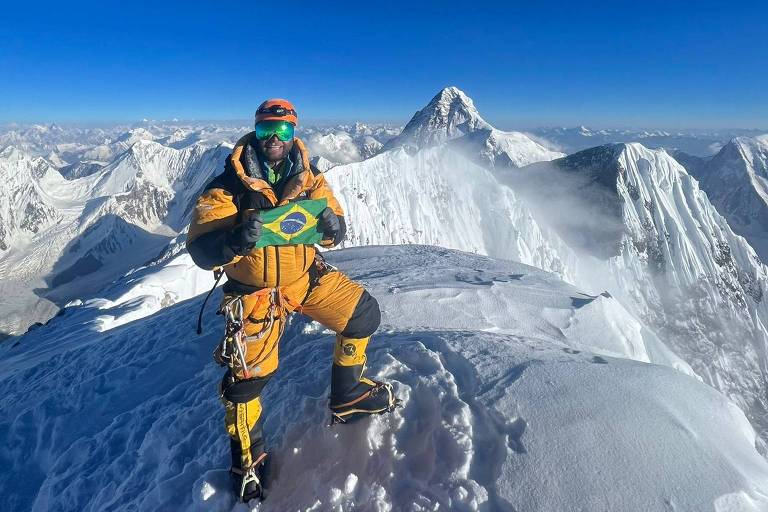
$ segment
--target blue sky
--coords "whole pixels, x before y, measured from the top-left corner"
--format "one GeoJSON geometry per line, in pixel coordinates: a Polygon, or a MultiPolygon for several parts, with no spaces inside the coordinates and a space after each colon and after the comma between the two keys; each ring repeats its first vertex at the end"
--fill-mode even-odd
{"type": "Polygon", "coordinates": [[[258,103],[267,96],[293,99],[303,121],[364,120],[404,122],[444,86],[455,85],[471,96],[486,119],[502,128],[566,125],[691,128],[729,127],[768,128],[768,8],[765,2],[426,2],[331,2],[323,1],[171,2],[19,2],[4,6],[0,24],[0,122],[129,121],[143,119],[249,119],[258,103]]]}

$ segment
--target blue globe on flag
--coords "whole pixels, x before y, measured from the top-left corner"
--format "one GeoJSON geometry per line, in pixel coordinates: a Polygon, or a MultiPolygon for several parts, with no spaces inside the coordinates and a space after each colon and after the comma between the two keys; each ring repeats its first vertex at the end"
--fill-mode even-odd
{"type": "Polygon", "coordinates": [[[300,231],[305,225],[307,221],[306,215],[301,212],[297,211],[291,213],[280,222],[280,231],[286,234],[294,234],[300,231]]]}

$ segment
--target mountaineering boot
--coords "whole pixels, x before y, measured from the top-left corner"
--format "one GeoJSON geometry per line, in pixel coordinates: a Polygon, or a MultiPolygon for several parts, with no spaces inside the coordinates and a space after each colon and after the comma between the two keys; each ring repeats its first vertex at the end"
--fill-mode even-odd
{"type": "Polygon", "coordinates": [[[256,398],[248,402],[240,403],[225,401],[227,412],[225,419],[230,436],[231,462],[230,475],[235,496],[241,501],[246,503],[253,499],[264,499],[268,465],[262,428],[260,399],[256,398]]]}
{"type": "Polygon", "coordinates": [[[267,454],[263,452],[256,459],[252,465],[244,470],[235,466],[231,468],[230,473],[234,494],[238,497],[239,501],[246,503],[254,499],[265,500],[266,492],[267,454]]]}
{"type": "Polygon", "coordinates": [[[330,408],[332,412],[332,423],[345,423],[359,419],[371,414],[381,414],[392,411],[400,404],[400,400],[395,397],[391,384],[379,382],[363,377],[364,364],[348,366],[333,364],[332,368],[331,383],[330,408]]]}

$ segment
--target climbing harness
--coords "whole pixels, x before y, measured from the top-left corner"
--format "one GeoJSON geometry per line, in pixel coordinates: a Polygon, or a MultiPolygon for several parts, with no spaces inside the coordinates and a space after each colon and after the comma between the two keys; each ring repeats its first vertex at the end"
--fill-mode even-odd
{"type": "Polygon", "coordinates": [[[265,342],[250,366],[246,359],[248,345],[265,340],[272,331],[276,318],[285,317],[294,310],[300,309],[300,305],[292,304],[280,287],[262,289],[248,295],[227,295],[218,313],[225,316],[225,334],[220,345],[215,349],[214,358],[220,365],[229,367],[238,377],[247,379],[251,377],[251,372],[263,362],[269,358],[276,349],[285,328],[285,322],[279,322],[279,332],[270,347],[265,342]],[[244,297],[258,298],[254,309],[259,311],[262,301],[270,301],[263,321],[264,325],[258,332],[252,335],[245,335],[244,309],[244,297]]]}

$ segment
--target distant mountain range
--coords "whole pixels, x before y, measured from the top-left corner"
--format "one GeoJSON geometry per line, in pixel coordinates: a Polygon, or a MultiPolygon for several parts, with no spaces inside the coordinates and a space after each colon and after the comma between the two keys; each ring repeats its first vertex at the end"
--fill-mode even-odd
{"type": "MultiPolygon", "coordinates": [[[[642,142],[676,135],[650,132],[640,141],[603,144],[567,155],[534,134],[500,131],[484,120],[469,97],[453,86],[441,91],[401,129],[385,126],[354,125],[304,129],[311,148],[321,148],[315,158],[341,199],[349,218],[348,246],[383,244],[429,244],[517,261],[551,272],[595,295],[606,292],[643,323],[641,329],[690,365],[699,377],[727,394],[744,409],[765,440],[768,432],[767,366],[768,272],[750,242],[762,251],[765,161],[764,137],[725,140],[717,155],[706,160],[671,149],[649,149],[642,142]]],[[[102,129],[70,133],[60,127],[36,127],[4,133],[0,140],[15,143],[0,150],[0,169],[8,184],[0,198],[0,276],[8,289],[38,291],[5,308],[6,330],[16,332],[40,317],[40,296],[59,305],[84,297],[121,275],[179,252],[193,199],[209,179],[220,171],[231,146],[249,127],[190,126],[136,126],[119,134],[102,129]]],[[[598,141],[615,135],[578,129],[580,138],[598,141]]],[[[46,318],[57,310],[50,304],[46,318]]]]}
{"type": "MultiPolygon", "coordinates": [[[[303,128],[302,135],[346,212],[349,238],[328,258],[370,288],[382,305],[384,324],[369,352],[374,374],[394,381],[405,398],[404,408],[361,429],[346,431],[375,463],[341,474],[313,471],[341,441],[322,424],[327,369],[330,340],[321,326],[299,319],[289,324],[280,356],[288,360],[280,390],[269,396],[277,408],[268,425],[285,474],[325,484],[329,473],[351,491],[310,489],[287,485],[269,499],[284,509],[349,505],[358,484],[383,507],[409,509],[410,497],[371,488],[410,489],[422,508],[552,510],[608,508],[618,510],[762,510],[768,448],[768,268],[764,263],[768,237],[768,137],[577,130],[522,132],[499,130],[486,121],[461,89],[443,88],[402,128],[367,124],[303,128]],[[561,496],[536,486],[544,480],[569,491],[561,496]],[[561,470],[566,466],[590,469],[584,476],[561,470]],[[642,492],[625,493],[628,485],[638,485],[642,492]]],[[[12,411],[0,424],[14,442],[0,457],[30,474],[29,492],[0,476],[10,507],[55,508],[63,488],[69,504],[81,508],[111,508],[116,495],[112,486],[95,495],[81,475],[92,470],[130,482],[119,498],[129,507],[167,508],[167,503],[207,509],[211,495],[220,510],[230,510],[215,473],[165,471],[183,456],[207,469],[224,460],[212,440],[220,428],[213,418],[220,405],[209,384],[220,377],[208,357],[221,332],[190,342],[201,295],[213,284],[212,274],[195,267],[185,249],[185,231],[195,197],[222,166],[234,143],[249,126],[143,123],[139,126],[90,129],[37,126],[0,131],[0,295],[0,314],[5,332],[26,333],[0,344],[0,385],[12,411]],[[46,474],[31,453],[54,466],[46,474]],[[125,475],[126,464],[141,469],[125,475]]],[[[221,321],[209,310],[206,324],[221,321]]]]}

